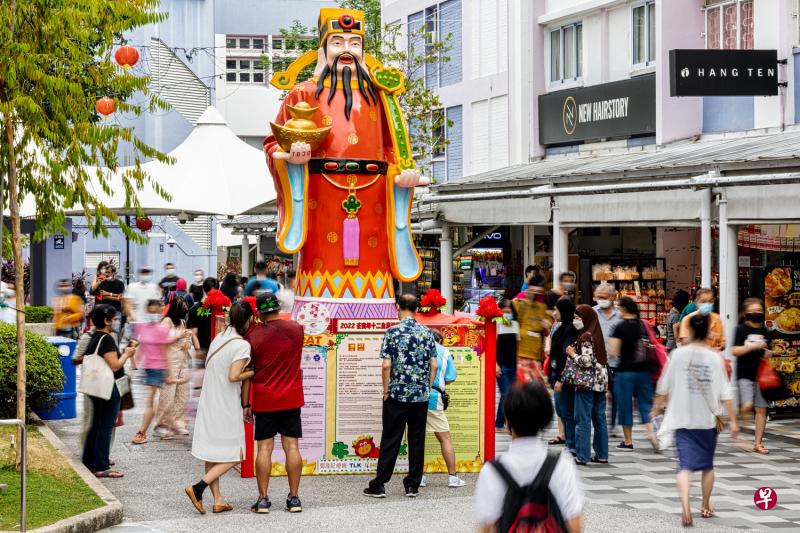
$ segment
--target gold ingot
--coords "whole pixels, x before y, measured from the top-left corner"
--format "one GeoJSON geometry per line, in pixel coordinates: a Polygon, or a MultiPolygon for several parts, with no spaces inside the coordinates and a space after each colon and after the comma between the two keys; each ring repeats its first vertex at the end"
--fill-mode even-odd
{"type": "Polygon", "coordinates": [[[312,107],[306,102],[300,102],[294,106],[286,105],[292,118],[283,125],[279,125],[271,122],[270,125],[273,133],[280,147],[288,153],[291,149],[291,145],[295,142],[304,142],[310,145],[312,151],[316,150],[324,141],[331,129],[331,126],[319,128],[311,119],[318,109],[318,107],[312,107]]]}

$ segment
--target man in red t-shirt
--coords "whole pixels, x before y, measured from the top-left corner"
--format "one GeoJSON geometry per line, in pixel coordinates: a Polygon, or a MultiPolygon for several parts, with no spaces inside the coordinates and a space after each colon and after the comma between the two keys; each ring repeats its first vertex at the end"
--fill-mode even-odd
{"type": "Polygon", "coordinates": [[[254,437],[258,445],[256,464],[256,474],[259,493],[258,501],[250,508],[255,513],[268,513],[271,507],[268,492],[275,435],[280,434],[286,458],[286,468],[290,490],[286,504],[289,512],[301,512],[302,508],[298,494],[302,465],[302,460],[299,448],[299,440],[302,436],[301,419],[301,408],[304,404],[301,363],[304,335],[302,326],[292,320],[282,320],[279,315],[280,304],[273,292],[267,291],[257,295],[256,304],[262,323],[255,326],[245,337],[251,346],[252,365],[255,373],[251,381],[252,406],[246,406],[246,411],[252,410],[255,420],[254,437]]]}

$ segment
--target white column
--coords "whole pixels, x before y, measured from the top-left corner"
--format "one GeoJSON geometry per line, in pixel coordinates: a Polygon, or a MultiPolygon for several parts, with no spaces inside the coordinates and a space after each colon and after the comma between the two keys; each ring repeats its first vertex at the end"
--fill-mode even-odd
{"type": "Polygon", "coordinates": [[[535,245],[535,226],[531,225],[523,226],[523,268],[534,263],[534,259],[536,250],[535,245]]]}
{"type": "Polygon", "coordinates": [[[242,236],[241,266],[241,276],[249,276],[249,242],[248,237],[246,234],[242,236]]]}
{"type": "Polygon", "coordinates": [[[704,288],[710,288],[712,283],[712,264],[713,246],[711,220],[712,190],[700,190],[701,200],[701,212],[700,216],[701,224],[701,286],[704,288]]]}
{"type": "Polygon", "coordinates": [[[553,281],[554,286],[557,285],[561,273],[568,269],[566,267],[567,261],[567,251],[564,246],[564,241],[562,237],[563,232],[561,227],[560,214],[560,209],[555,199],[552,206],[552,235],[553,281]]]}
{"type": "Polygon", "coordinates": [[[531,34],[530,29],[532,6],[530,0],[509,0],[508,5],[508,61],[509,65],[508,74],[509,109],[515,111],[509,114],[509,129],[510,133],[509,160],[511,165],[528,163],[529,159],[530,136],[532,119],[531,112],[531,104],[536,101],[532,97],[530,89],[533,65],[531,58],[531,34]]]}
{"type": "Polygon", "coordinates": [[[737,324],[738,306],[738,260],[737,227],[729,223],[728,212],[728,202],[724,190],[719,197],[718,203],[719,209],[719,223],[720,245],[719,255],[720,277],[720,313],[726,337],[727,356],[731,357],[730,351],[733,341],[733,336],[737,324]]]}
{"type": "Polygon", "coordinates": [[[442,231],[440,241],[440,274],[441,292],[446,301],[448,313],[454,313],[453,286],[453,243],[449,225],[444,222],[441,227],[442,231]]]}
{"type": "Polygon", "coordinates": [[[258,234],[256,236],[255,257],[255,261],[257,262],[263,260],[261,252],[261,243],[262,235],[258,234]]]}

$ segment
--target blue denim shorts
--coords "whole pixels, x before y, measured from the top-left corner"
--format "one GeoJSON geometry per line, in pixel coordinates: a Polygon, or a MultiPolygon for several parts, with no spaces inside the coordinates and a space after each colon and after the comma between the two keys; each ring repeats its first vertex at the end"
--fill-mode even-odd
{"type": "Polygon", "coordinates": [[[163,385],[165,380],[165,369],[145,369],[144,383],[146,386],[159,387],[163,385]]]}

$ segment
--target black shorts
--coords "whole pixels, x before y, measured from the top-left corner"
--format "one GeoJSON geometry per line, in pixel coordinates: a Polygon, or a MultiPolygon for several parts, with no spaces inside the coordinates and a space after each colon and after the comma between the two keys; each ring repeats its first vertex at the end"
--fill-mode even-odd
{"type": "Polygon", "coordinates": [[[297,408],[282,411],[262,412],[257,412],[253,413],[255,418],[254,437],[256,441],[259,441],[272,438],[277,434],[287,437],[298,438],[302,438],[301,415],[301,409],[297,408]]]}

